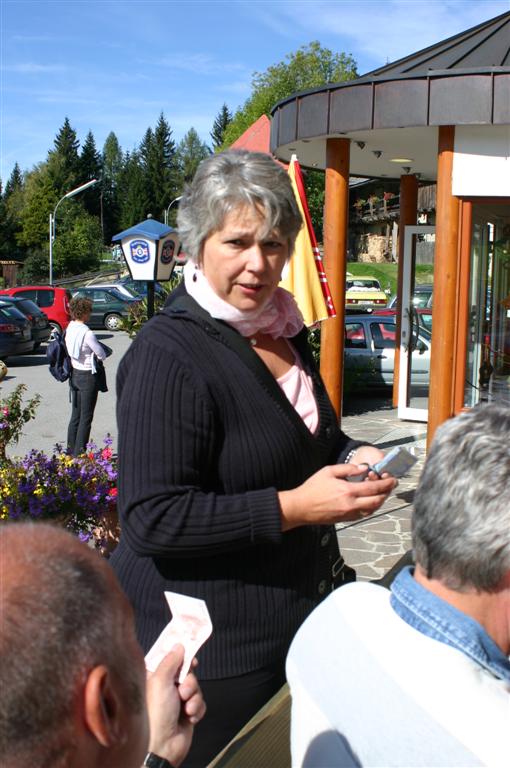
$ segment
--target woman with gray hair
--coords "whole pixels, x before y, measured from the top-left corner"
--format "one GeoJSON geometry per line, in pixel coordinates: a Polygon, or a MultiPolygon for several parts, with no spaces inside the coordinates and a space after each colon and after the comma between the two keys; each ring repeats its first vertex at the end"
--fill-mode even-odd
{"type": "Polygon", "coordinates": [[[122,361],[118,372],[119,490],[122,536],[111,562],[134,607],[140,642],[147,651],[169,620],[162,592],[170,590],[206,600],[213,623],[213,635],[200,652],[198,673],[209,710],[185,765],[204,766],[283,684],[285,655],[294,633],[313,608],[329,592],[340,557],[333,523],[367,516],[377,510],[396,483],[391,477],[352,484],[346,477],[363,472],[356,465],[375,462],[383,455],[378,449],[349,439],[341,430],[310,351],[302,318],[292,295],[278,287],[283,268],[291,256],[301,220],[287,173],[266,154],[229,151],[204,160],[181,201],[177,226],[189,259],[182,284],[172,295],[164,311],[147,323],[122,361]]]}

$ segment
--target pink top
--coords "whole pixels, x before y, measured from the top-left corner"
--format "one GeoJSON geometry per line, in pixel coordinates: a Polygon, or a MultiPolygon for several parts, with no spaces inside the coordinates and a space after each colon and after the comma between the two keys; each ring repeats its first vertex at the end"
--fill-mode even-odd
{"type": "Polygon", "coordinates": [[[295,364],[282,376],[277,378],[277,382],[312,434],[315,434],[318,427],[318,410],[316,401],[313,392],[313,386],[311,378],[304,370],[301,360],[295,351],[296,350],[292,350],[295,357],[295,364]]]}

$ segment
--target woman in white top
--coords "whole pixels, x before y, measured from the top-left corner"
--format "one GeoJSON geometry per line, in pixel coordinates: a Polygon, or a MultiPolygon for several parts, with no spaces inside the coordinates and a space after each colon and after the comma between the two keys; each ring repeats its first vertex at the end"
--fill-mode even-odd
{"type": "Polygon", "coordinates": [[[84,452],[90,435],[92,421],[98,393],[98,386],[95,374],[96,370],[94,356],[101,360],[106,358],[107,352],[86,324],[89,320],[92,308],[92,302],[89,298],[77,297],[70,301],[70,311],[72,319],[66,331],[65,337],[67,349],[71,358],[73,371],[71,384],[72,396],[72,411],[68,429],[67,443],[69,452],[75,456],[84,452]]]}

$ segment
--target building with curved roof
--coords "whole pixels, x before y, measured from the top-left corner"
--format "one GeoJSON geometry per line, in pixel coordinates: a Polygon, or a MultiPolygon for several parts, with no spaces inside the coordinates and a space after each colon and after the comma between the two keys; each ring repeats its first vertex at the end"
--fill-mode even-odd
{"type": "MultiPolygon", "coordinates": [[[[295,152],[303,166],[326,170],[326,195],[324,237],[326,268],[336,307],[344,307],[348,210],[348,175],[400,179],[399,284],[402,314],[398,330],[399,385],[393,396],[404,418],[429,419],[429,437],[441,421],[482,399],[510,399],[510,68],[510,11],[450,38],[351,81],[333,84],[296,94],[278,103],[272,110],[271,149],[276,158],[287,162],[295,152]],[[413,328],[412,295],[416,246],[421,238],[435,238],[432,357],[430,386],[425,405],[413,386],[413,328]],[[436,230],[417,227],[416,212],[418,184],[429,181],[437,182],[436,230]]],[[[323,327],[323,374],[334,403],[340,412],[342,384],[343,316],[327,321],[323,327]]]]}

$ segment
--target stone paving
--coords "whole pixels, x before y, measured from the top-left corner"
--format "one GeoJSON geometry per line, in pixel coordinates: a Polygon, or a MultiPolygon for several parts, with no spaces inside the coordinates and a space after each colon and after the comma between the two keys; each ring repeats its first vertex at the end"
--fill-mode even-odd
{"type": "Polygon", "coordinates": [[[397,445],[401,445],[413,450],[419,460],[407,477],[401,479],[395,493],[388,499],[380,510],[368,519],[355,522],[337,525],[338,539],[342,554],[347,563],[356,569],[359,580],[370,580],[382,577],[404,553],[411,548],[410,522],[413,496],[425,457],[426,435],[426,423],[405,422],[398,419],[396,411],[388,398],[365,397],[344,405],[344,414],[342,418],[342,429],[353,438],[366,440],[386,451],[397,445]]]}

